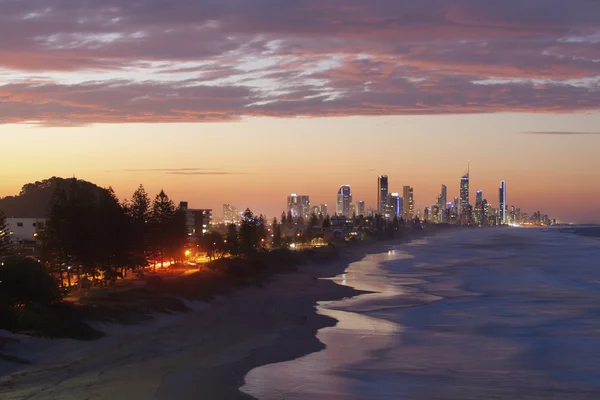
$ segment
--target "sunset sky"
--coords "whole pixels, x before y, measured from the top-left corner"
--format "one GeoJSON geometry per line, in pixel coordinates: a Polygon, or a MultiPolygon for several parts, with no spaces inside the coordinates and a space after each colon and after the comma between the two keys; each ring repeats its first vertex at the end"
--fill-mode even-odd
{"type": "Polygon", "coordinates": [[[193,207],[213,208],[218,219],[223,202],[275,216],[283,211],[288,193],[309,194],[313,203],[327,203],[333,211],[336,189],[343,184],[351,184],[354,198],[375,207],[377,174],[388,174],[392,191],[401,193],[403,185],[413,185],[418,210],[433,204],[442,184],[447,184],[450,198],[458,195],[459,181],[471,161],[471,202],[477,189],[497,208],[499,180],[508,181],[508,203],[531,213],[540,210],[564,222],[600,222],[600,1],[590,0],[293,0],[141,0],[137,1],[63,0],[0,0],[0,131],[4,168],[0,168],[0,196],[17,194],[23,184],[53,176],[76,177],[114,188],[120,198],[128,198],[141,182],[152,195],[162,188],[176,201],[188,200],[193,207]]]}

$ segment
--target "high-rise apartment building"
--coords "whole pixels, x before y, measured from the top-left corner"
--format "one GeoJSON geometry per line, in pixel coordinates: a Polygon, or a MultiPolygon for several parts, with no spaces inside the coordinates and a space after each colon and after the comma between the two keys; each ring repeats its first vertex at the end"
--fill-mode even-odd
{"type": "Polygon", "coordinates": [[[402,209],[401,196],[400,198],[399,193],[391,193],[388,197],[388,207],[390,215],[390,218],[398,217],[399,218],[401,217],[402,209]]]}
{"type": "Polygon", "coordinates": [[[460,196],[459,211],[460,215],[466,215],[469,208],[469,182],[470,178],[469,175],[469,171],[461,178],[460,187],[460,196]]]}
{"type": "Polygon", "coordinates": [[[329,215],[328,214],[328,205],[326,204],[321,204],[320,207],[320,211],[323,216],[329,215]]]}
{"type": "Polygon", "coordinates": [[[356,209],[357,215],[361,216],[366,216],[365,211],[365,202],[361,200],[360,200],[356,202],[356,209]]]}
{"type": "Polygon", "coordinates": [[[442,210],[446,209],[447,199],[447,189],[446,185],[441,184],[441,192],[439,197],[438,198],[438,205],[440,208],[440,210],[442,210]]]}
{"type": "Polygon", "coordinates": [[[223,204],[223,222],[226,224],[230,224],[239,222],[240,218],[240,214],[237,208],[229,204],[223,204]]]}
{"type": "Polygon", "coordinates": [[[337,193],[336,206],[336,214],[342,216],[348,217],[351,216],[350,211],[350,205],[352,202],[351,188],[348,184],[343,186],[341,186],[337,193]]]}
{"type": "Polygon", "coordinates": [[[402,209],[403,207],[402,215],[405,221],[412,220],[414,216],[414,192],[412,187],[408,186],[403,186],[403,200],[402,209]]]}
{"type": "Polygon", "coordinates": [[[378,178],[378,190],[377,194],[378,208],[378,212],[381,214],[385,214],[389,211],[387,209],[388,207],[388,195],[389,191],[388,182],[388,175],[380,175],[378,178]]]}
{"type": "Polygon", "coordinates": [[[313,215],[319,216],[321,214],[321,210],[320,206],[312,206],[310,209],[310,213],[311,219],[313,215]]]}
{"type": "Polygon", "coordinates": [[[506,197],[507,199],[506,187],[506,183],[503,179],[500,184],[499,193],[499,216],[500,224],[506,224],[507,222],[507,216],[506,214],[507,210],[506,197]]]}
{"type": "Polygon", "coordinates": [[[292,216],[296,218],[301,217],[306,220],[310,217],[310,201],[309,196],[293,194],[287,197],[287,211],[291,212],[292,216]]]}

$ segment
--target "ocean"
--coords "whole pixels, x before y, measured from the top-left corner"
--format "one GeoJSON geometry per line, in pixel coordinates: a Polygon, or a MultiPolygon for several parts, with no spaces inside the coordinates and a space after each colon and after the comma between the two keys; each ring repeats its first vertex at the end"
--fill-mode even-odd
{"type": "Polygon", "coordinates": [[[316,337],[327,346],[325,350],[291,361],[263,366],[248,373],[242,391],[262,400],[335,399],[600,399],[600,240],[598,227],[540,229],[534,228],[481,229],[462,230],[391,248],[387,252],[370,255],[348,267],[345,274],[334,278],[337,283],[375,292],[340,301],[319,303],[319,312],[340,320],[336,326],[320,330],[316,337]]]}

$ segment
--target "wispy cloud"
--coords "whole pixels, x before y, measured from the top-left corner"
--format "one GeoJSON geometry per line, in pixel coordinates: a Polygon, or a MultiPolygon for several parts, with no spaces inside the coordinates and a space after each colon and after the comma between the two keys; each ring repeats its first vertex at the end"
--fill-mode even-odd
{"type": "Polygon", "coordinates": [[[104,1],[53,0],[21,2],[0,0],[0,74],[0,124],[36,122],[42,126],[80,126],[98,123],[145,123],[238,121],[246,116],[299,117],[459,114],[510,112],[532,112],[561,113],[594,111],[600,108],[600,36],[600,1],[531,0],[476,1],[468,0],[355,0],[350,3],[339,0],[264,0],[246,1],[178,0],[176,9],[159,1],[113,2],[109,8],[104,1]]]}
{"type": "Polygon", "coordinates": [[[178,171],[173,171],[171,172],[166,172],[166,174],[171,175],[175,175],[198,176],[213,176],[234,175],[248,175],[251,173],[243,172],[220,171],[200,171],[196,172],[178,171]]]}
{"type": "Polygon", "coordinates": [[[596,132],[574,131],[528,131],[526,132],[522,132],[522,134],[533,135],[562,135],[567,136],[588,135],[600,135],[600,131],[596,132]]]}
{"type": "Polygon", "coordinates": [[[121,172],[163,172],[167,173],[178,172],[196,172],[205,171],[208,169],[202,168],[147,168],[145,169],[123,169],[118,171],[121,172]]]}
{"type": "Polygon", "coordinates": [[[124,169],[111,171],[111,170],[105,171],[108,173],[151,173],[171,175],[203,176],[214,176],[237,175],[248,175],[248,172],[239,172],[205,168],[144,168],[142,169],[124,169]]]}

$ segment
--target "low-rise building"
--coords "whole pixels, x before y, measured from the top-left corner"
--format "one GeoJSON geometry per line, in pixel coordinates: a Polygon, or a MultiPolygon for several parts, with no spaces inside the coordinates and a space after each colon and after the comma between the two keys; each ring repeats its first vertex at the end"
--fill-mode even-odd
{"type": "Polygon", "coordinates": [[[180,208],[186,213],[186,224],[187,232],[188,236],[193,237],[200,237],[204,234],[209,232],[212,222],[212,209],[190,209],[187,202],[180,202],[180,208]]]}
{"type": "Polygon", "coordinates": [[[40,232],[44,227],[46,222],[46,218],[6,218],[9,233],[15,242],[24,241],[34,241],[40,232]]]}

